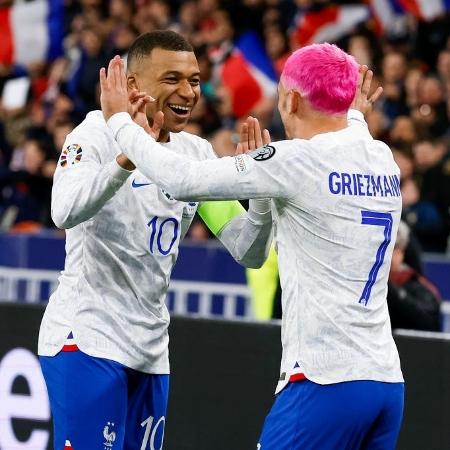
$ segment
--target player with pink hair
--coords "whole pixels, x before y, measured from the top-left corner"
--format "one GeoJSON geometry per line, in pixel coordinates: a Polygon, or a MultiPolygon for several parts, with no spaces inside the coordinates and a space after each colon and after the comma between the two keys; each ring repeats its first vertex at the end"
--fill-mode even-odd
{"type": "Polygon", "coordinates": [[[281,76],[281,82],[286,89],[296,90],[307,98],[311,106],[315,110],[325,114],[336,115],[346,115],[355,95],[355,90],[359,72],[359,66],[352,56],[348,55],[336,46],[327,44],[313,44],[295,51],[287,60],[281,76]]]}
{"type": "Polygon", "coordinates": [[[362,66],[358,79],[358,65],[350,55],[330,44],[316,44],[298,50],[287,61],[280,80],[278,106],[288,139],[268,144],[247,153],[255,140],[262,141],[257,125],[251,121],[246,122],[248,137],[239,145],[243,154],[232,157],[202,161],[191,161],[161,146],[133,121],[126,112],[128,104],[125,77],[118,61],[111,64],[108,74],[101,72],[102,110],[122,151],[147,177],[176,198],[192,200],[243,198],[271,198],[282,295],[282,360],[276,400],[265,421],[258,450],[394,450],[402,421],[404,385],[397,348],[392,336],[386,298],[388,279],[393,247],[401,214],[399,170],[387,145],[372,138],[361,111],[368,110],[381,93],[380,88],[368,98],[372,72],[362,66]],[[350,109],[352,100],[359,111],[350,109]]]}

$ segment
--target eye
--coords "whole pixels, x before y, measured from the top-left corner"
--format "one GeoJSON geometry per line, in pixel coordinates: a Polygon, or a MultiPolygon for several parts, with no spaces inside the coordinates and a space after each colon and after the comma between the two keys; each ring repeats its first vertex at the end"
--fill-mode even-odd
{"type": "Polygon", "coordinates": [[[191,79],[190,82],[191,85],[194,86],[198,86],[200,83],[200,79],[191,79]]]}
{"type": "Polygon", "coordinates": [[[172,76],[164,78],[164,82],[171,83],[169,84],[174,84],[178,81],[176,77],[172,76]]]}

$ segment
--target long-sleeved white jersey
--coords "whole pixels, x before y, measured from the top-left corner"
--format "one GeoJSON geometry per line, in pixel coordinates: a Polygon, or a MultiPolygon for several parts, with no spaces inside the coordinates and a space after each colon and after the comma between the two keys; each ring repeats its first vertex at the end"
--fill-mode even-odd
{"type": "Polygon", "coordinates": [[[295,139],[273,143],[249,154],[199,162],[190,161],[173,153],[168,154],[124,113],[115,114],[108,123],[125,154],[141,167],[146,176],[179,199],[218,199],[271,197],[282,290],[282,340],[283,350],[278,391],[286,385],[291,375],[300,372],[315,383],[326,384],[354,380],[371,380],[389,382],[403,382],[398,353],[391,332],[386,298],[389,267],[401,212],[399,170],[388,147],[371,137],[361,113],[352,110],[349,114],[349,127],[340,131],[320,134],[309,140],[295,139]]]}
{"type": "MultiPolygon", "coordinates": [[[[50,357],[60,351],[71,332],[79,349],[90,355],[110,359],[142,372],[160,374],[169,373],[168,348],[168,333],[169,315],[164,301],[172,268],[177,258],[179,242],[189,227],[198,205],[195,201],[178,201],[138,171],[129,172],[119,167],[115,158],[121,151],[99,110],[88,114],[85,120],[67,136],[54,178],[52,197],[52,216],[57,226],[66,229],[66,262],[56,290],[49,300],[40,329],[38,354],[50,357]]],[[[271,213],[259,213],[250,208],[249,213],[234,217],[217,236],[238,261],[248,266],[258,266],[264,261],[271,234],[272,222],[271,213]]],[[[192,160],[216,158],[210,143],[196,136],[182,132],[170,134],[170,141],[160,147],[185,155],[192,160]]]]}

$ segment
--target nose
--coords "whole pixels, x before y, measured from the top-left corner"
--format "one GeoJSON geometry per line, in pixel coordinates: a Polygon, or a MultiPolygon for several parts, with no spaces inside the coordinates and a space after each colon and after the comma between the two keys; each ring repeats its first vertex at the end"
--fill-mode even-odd
{"type": "Polygon", "coordinates": [[[181,82],[178,91],[179,95],[187,99],[194,99],[196,95],[193,86],[188,82],[190,81],[186,80],[181,82]]]}

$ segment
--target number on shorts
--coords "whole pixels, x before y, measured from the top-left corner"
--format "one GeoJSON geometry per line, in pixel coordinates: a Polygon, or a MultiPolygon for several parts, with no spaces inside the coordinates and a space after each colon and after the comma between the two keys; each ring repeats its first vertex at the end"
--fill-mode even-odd
{"type": "Polygon", "coordinates": [[[163,447],[164,435],[165,416],[160,417],[153,428],[152,427],[154,420],[154,416],[150,416],[141,423],[141,427],[146,426],[144,436],[140,450],[146,450],[148,442],[150,445],[150,450],[162,450],[163,447]],[[155,448],[155,438],[157,430],[161,425],[162,429],[161,442],[158,449],[155,448]]]}

